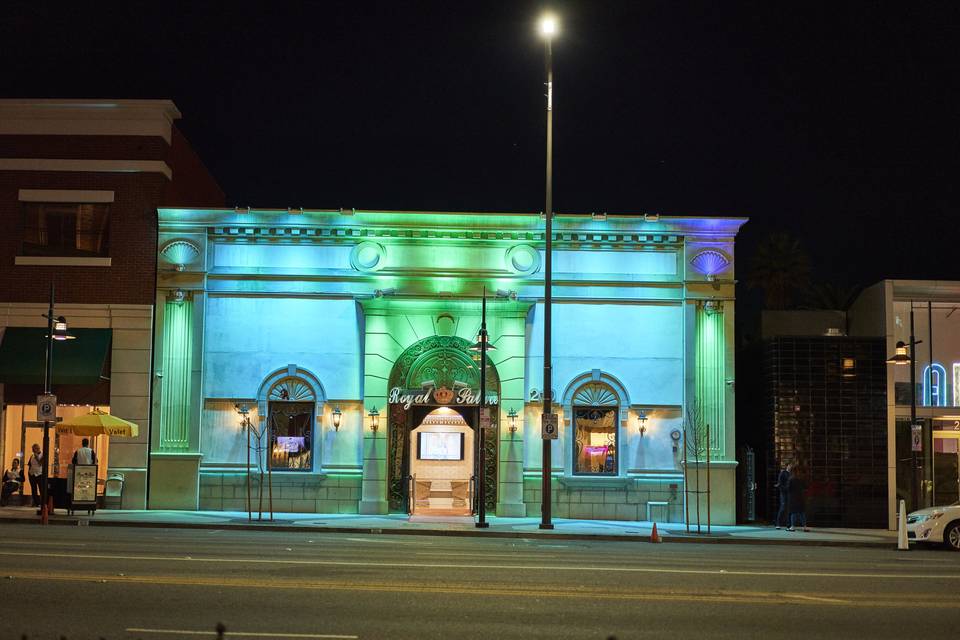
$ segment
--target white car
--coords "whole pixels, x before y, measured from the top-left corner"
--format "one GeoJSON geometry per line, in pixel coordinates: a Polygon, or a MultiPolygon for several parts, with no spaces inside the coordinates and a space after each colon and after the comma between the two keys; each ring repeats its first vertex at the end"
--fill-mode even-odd
{"type": "Polygon", "coordinates": [[[951,505],[927,508],[909,513],[907,517],[907,534],[909,542],[943,543],[947,548],[960,552],[960,501],[951,505]]]}

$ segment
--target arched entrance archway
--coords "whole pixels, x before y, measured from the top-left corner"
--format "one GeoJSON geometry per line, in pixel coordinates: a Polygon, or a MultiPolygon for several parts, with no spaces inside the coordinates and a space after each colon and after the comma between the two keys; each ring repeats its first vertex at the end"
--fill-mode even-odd
{"type": "MultiPolygon", "coordinates": [[[[389,509],[393,512],[407,512],[409,507],[410,459],[410,431],[422,423],[427,414],[440,406],[448,406],[461,414],[468,425],[476,431],[480,423],[479,400],[479,364],[468,340],[454,336],[431,336],[415,343],[406,349],[396,361],[391,371],[388,387],[389,404],[387,470],[388,496],[389,509]]],[[[483,474],[487,509],[494,511],[497,499],[497,462],[499,434],[499,411],[492,406],[490,430],[485,438],[485,458],[487,463],[483,474]]],[[[500,379],[488,353],[487,358],[486,385],[488,404],[499,404],[500,392],[500,379]]]]}

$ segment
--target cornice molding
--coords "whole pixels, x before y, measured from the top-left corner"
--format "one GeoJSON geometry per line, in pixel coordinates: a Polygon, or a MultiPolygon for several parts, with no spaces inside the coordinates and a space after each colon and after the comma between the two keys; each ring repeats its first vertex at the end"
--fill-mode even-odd
{"type": "MultiPolygon", "coordinates": [[[[178,209],[162,208],[158,210],[161,229],[189,227],[220,229],[308,229],[312,228],[363,229],[375,236],[400,235],[407,233],[427,233],[427,237],[441,237],[445,234],[489,234],[524,234],[543,235],[543,217],[537,214],[521,213],[424,212],[370,212],[353,210],[245,209],[178,209]]],[[[747,219],[743,218],[671,217],[647,218],[633,215],[609,216],[604,219],[578,214],[556,214],[554,221],[555,234],[584,237],[612,235],[620,236],[675,237],[678,242],[685,236],[716,240],[732,239],[747,219]]]]}

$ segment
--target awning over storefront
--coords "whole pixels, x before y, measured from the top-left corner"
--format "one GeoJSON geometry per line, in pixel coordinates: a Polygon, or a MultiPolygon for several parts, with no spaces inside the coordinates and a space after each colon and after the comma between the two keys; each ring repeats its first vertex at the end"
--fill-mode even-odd
{"type": "MultiPolygon", "coordinates": [[[[53,343],[53,384],[90,385],[100,381],[110,346],[112,333],[110,329],[69,329],[76,339],[53,343]]],[[[42,384],[44,380],[47,328],[6,327],[0,342],[0,383],[11,384],[42,384]]]]}

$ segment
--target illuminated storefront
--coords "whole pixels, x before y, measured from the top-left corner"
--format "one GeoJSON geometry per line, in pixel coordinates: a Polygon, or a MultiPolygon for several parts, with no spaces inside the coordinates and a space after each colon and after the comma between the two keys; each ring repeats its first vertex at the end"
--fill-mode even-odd
{"type": "MultiPolygon", "coordinates": [[[[539,215],[352,211],[159,209],[159,255],[150,466],[151,508],[246,510],[247,447],[240,409],[267,435],[252,464],[271,468],[275,511],[334,513],[440,512],[469,514],[478,482],[484,482],[489,510],[503,517],[540,514],[543,312],[543,220],[539,215]],[[486,444],[486,469],[476,472],[475,434],[480,424],[479,357],[470,349],[477,339],[484,286],[488,294],[487,325],[494,350],[487,354],[486,401],[493,409],[486,444]]],[[[705,456],[683,462],[684,417],[694,407],[709,438],[713,523],[733,523],[735,511],[734,402],[733,392],[734,238],[745,219],[684,217],[559,215],[554,227],[553,397],[564,428],[553,446],[554,516],[566,518],[684,521],[684,487],[707,475],[705,456]]]]}
{"type": "Polygon", "coordinates": [[[913,358],[913,384],[911,389],[911,366],[889,365],[887,386],[888,468],[889,527],[895,528],[897,501],[904,499],[909,509],[950,504],[960,499],[960,378],[960,281],[885,280],[865,290],[851,310],[856,330],[886,336],[888,355],[893,356],[899,342],[905,343],[904,353],[913,358]],[[916,421],[911,429],[911,406],[916,413],[916,421]],[[916,345],[910,349],[911,334],[916,345]]]}

